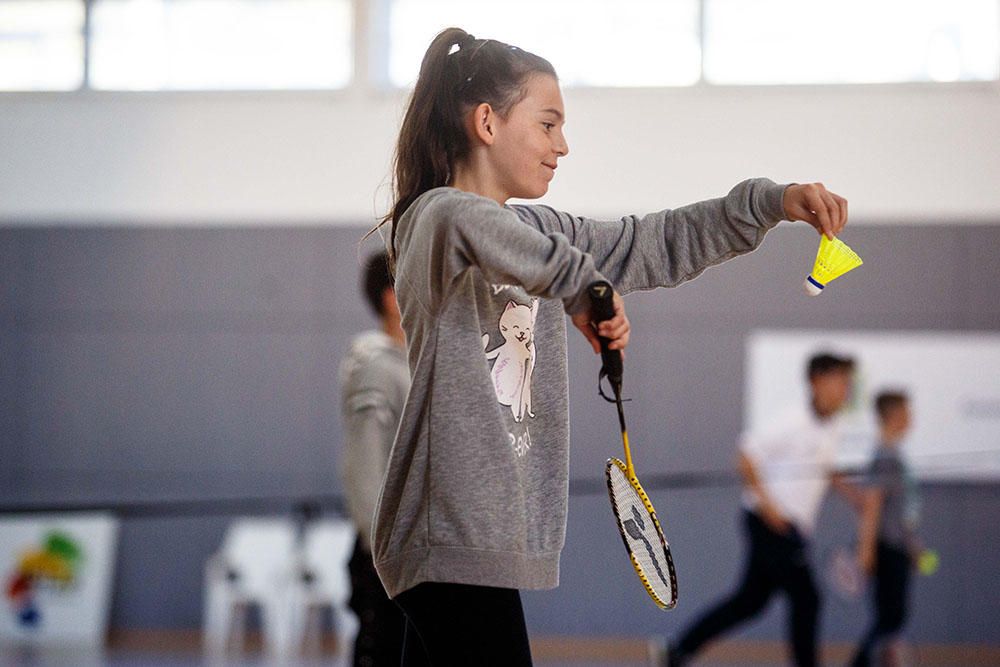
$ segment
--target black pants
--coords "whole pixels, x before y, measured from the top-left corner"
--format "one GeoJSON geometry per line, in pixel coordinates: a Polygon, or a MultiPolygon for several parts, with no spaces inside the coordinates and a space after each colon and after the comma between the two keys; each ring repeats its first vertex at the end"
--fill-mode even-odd
{"type": "Polygon", "coordinates": [[[744,517],[749,546],[748,563],[739,588],[733,595],[707,612],[682,636],[675,650],[678,663],[695,654],[708,641],[757,614],[762,610],[776,591],[781,590],[787,595],[790,603],[788,620],[795,665],[811,667],[816,664],[816,641],[819,605],[819,598],[806,555],[806,542],[794,528],[789,534],[776,534],[755,514],[747,512],[744,517]]]}
{"type": "Polygon", "coordinates": [[[530,667],[532,663],[528,638],[519,592],[511,589],[444,583],[423,583],[395,597],[395,601],[404,611],[407,619],[402,667],[465,667],[469,666],[530,667]]]}
{"type": "Polygon", "coordinates": [[[857,667],[865,667],[871,663],[872,653],[880,641],[899,632],[905,622],[910,573],[910,561],[907,551],[880,541],[877,546],[876,565],[873,580],[873,598],[875,617],[873,623],[860,644],[852,664],[857,667]]]}
{"type": "Polygon", "coordinates": [[[359,538],[356,544],[348,566],[352,589],[349,605],[358,617],[360,625],[354,648],[354,667],[398,667],[402,656],[405,618],[400,610],[388,597],[375,570],[370,552],[364,548],[359,538]]]}

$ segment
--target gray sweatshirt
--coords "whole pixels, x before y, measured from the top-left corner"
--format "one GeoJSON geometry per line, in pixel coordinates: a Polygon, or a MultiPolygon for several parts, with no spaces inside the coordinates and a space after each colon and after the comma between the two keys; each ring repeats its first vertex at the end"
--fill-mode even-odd
{"type": "Polygon", "coordinates": [[[408,368],[404,350],[382,331],[368,331],[353,338],[349,351],[340,366],[341,408],[344,436],[340,468],[348,509],[366,549],[371,549],[371,527],[379,492],[409,386],[408,368]]]}
{"type": "Polygon", "coordinates": [[[390,597],[426,581],[531,589],[556,587],[567,517],[569,436],[565,314],[589,308],[586,288],[595,280],[607,278],[620,293],[676,285],[695,277],[708,267],[757,248],[767,231],[783,219],[783,187],[763,178],[738,184],[726,197],[648,215],[605,222],[576,217],[542,206],[501,206],[487,198],[443,186],[424,193],[403,213],[396,230],[396,293],[407,338],[411,384],[376,512],[373,549],[377,570],[390,597]]]}

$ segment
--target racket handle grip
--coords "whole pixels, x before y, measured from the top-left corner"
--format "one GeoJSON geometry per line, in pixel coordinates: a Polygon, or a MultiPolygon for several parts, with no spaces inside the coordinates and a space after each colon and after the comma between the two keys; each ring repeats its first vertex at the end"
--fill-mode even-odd
{"type": "MultiPolygon", "coordinates": [[[[606,281],[596,281],[589,286],[588,291],[591,301],[591,315],[595,323],[599,323],[614,317],[613,287],[606,281]]],[[[607,338],[599,335],[604,373],[608,378],[616,394],[620,394],[623,374],[623,362],[620,350],[610,350],[608,346],[610,342],[607,338]]]]}

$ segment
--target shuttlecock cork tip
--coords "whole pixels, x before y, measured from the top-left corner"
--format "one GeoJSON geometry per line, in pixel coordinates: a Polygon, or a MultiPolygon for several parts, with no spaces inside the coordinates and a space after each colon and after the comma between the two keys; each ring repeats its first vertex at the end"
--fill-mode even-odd
{"type": "Polygon", "coordinates": [[[823,293],[825,286],[810,275],[804,281],[803,285],[805,293],[810,296],[817,296],[823,293]]]}

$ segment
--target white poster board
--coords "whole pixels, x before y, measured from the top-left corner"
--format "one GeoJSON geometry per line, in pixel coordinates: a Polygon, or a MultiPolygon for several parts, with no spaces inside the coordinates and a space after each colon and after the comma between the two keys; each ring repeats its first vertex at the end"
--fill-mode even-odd
{"type": "Polygon", "coordinates": [[[119,520],[106,513],[51,514],[0,516],[0,576],[3,582],[3,595],[0,601],[0,644],[59,645],[102,646],[106,635],[119,520]]]}
{"type": "Polygon", "coordinates": [[[877,432],[872,401],[879,391],[892,388],[904,389],[910,396],[914,422],[902,451],[921,478],[968,480],[1000,480],[1000,336],[988,334],[946,333],[921,333],[890,331],[868,333],[802,330],[760,331],[752,332],[746,344],[745,424],[751,429],[765,423],[773,414],[794,401],[803,401],[809,392],[804,370],[810,357],[823,350],[853,357],[858,364],[853,397],[842,418],[845,436],[841,452],[842,465],[864,464],[869,460],[877,432]]]}

